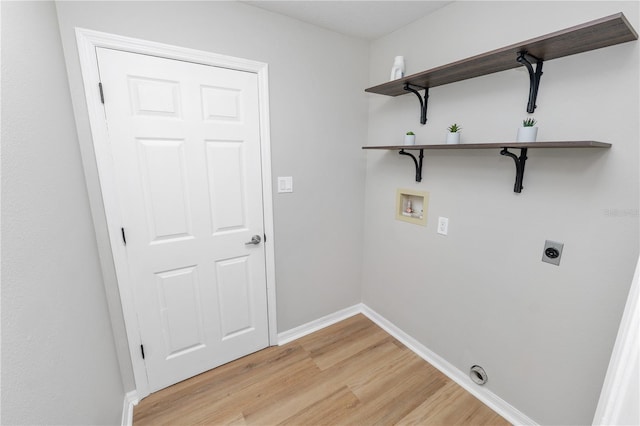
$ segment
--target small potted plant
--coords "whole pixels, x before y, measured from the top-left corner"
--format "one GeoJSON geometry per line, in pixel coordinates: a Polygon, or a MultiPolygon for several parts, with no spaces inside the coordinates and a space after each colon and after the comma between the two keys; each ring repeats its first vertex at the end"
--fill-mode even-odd
{"type": "Polygon", "coordinates": [[[460,135],[461,127],[457,124],[455,123],[448,127],[448,132],[446,140],[447,145],[448,144],[459,144],[460,142],[460,135]]]}
{"type": "Polygon", "coordinates": [[[415,145],[415,134],[411,131],[410,131],[406,133],[404,137],[404,145],[415,145]]]}
{"type": "Polygon", "coordinates": [[[534,125],[538,122],[532,117],[523,120],[522,125],[518,130],[517,137],[517,142],[536,142],[538,128],[534,125]]]}

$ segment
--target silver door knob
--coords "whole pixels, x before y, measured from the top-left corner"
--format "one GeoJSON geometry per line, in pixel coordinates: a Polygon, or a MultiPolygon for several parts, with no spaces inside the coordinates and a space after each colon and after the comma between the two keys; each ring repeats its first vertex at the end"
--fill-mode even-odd
{"type": "Polygon", "coordinates": [[[260,243],[262,240],[260,236],[258,235],[254,235],[253,237],[252,235],[251,241],[245,243],[245,245],[255,245],[260,244],[260,243]]]}

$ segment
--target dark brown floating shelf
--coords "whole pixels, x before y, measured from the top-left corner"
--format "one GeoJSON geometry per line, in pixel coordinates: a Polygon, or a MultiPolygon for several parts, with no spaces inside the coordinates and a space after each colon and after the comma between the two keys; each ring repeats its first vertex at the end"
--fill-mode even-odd
{"type": "Polygon", "coordinates": [[[433,149],[484,149],[507,148],[598,148],[610,148],[612,144],[594,141],[551,141],[547,142],[539,142],[523,143],[513,142],[491,143],[475,143],[453,144],[407,145],[375,146],[365,146],[361,149],[397,150],[401,150],[408,149],[412,150],[433,149]]]}
{"type": "Polygon", "coordinates": [[[528,148],[610,148],[611,144],[602,142],[592,141],[548,141],[544,142],[521,143],[515,142],[483,143],[459,144],[406,145],[374,146],[364,146],[363,149],[382,150],[394,150],[399,151],[399,154],[411,157],[415,165],[416,171],[416,182],[420,182],[422,178],[422,170],[424,150],[445,150],[494,149],[499,148],[501,155],[507,156],[513,159],[516,167],[516,178],[514,186],[514,192],[519,193],[523,190],[523,182],[524,170],[527,158],[528,148]],[[419,157],[417,158],[412,154],[404,151],[406,150],[419,150],[419,157]],[[510,152],[509,149],[520,149],[520,155],[518,156],[510,152]]]}
{"type": "Polygon", "coordinates": [[[468,58],[365,89],[366,92],[392,96],[414,93],[420,98],[422,113],[421,123],[426,122],[426,109],[429,88],[515,68],[523,65],[527,67],[530,75],[530,91],[528,112],[533,112],[544,61],[563,57],[639,39],[638,35],[622,12],[579,25],[468,58]],[[416,90],[425,89],[424,100],[416,90]],[[536,64],[536,71],[532,69],[536,64]]]}

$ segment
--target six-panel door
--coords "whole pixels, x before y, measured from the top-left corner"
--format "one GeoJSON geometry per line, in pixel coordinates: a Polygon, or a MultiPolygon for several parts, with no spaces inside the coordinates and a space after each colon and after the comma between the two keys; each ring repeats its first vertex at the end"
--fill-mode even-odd
{"type": "Polygon", "coordinates": [[[117,181],[118,198],[126,235],[129,271],[144,349],[149,388],[152,392],[268,346],[268,328],[264,244],[246,244],[255,235],[263,236],[263,221],[257,76],[251,73],[107,49],[97,48],[98,64],[105,97],[105,110],[117,181]]]}

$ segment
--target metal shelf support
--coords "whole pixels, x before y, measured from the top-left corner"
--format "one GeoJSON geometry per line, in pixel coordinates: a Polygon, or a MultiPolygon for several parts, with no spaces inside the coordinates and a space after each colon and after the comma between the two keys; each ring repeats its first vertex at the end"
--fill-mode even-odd
{"type": "Polygon", "coordinates": [[[415,178],[416,182],[421,182],[422,178],[423,154],[423,149],[420,149],[419,158],[420,159],[416,159],[416,158],[413,154],[405,152],[403,148],[399,152],[400,155],[405,155],[411,157],[415,165],[416,171],[416,173],[415,178]]]}
{"type": "Polygon", "coordinates": [[[530,81],[529,100],[528,98],[527,112],[532,114],[537,106],[536,103],[539,86],[542,74],[543,60],[531,55],[526,51],[519,52],[516,60],[527,68],[529,75],[530,81]],[[533,68],[533,64],[536,64],[535,72],[533,68]]]}
{"type": "Polygon", "coordinates": [[[516,178],[514,186],[514,193],[521,193],[523,186],[523,179],[526,161],[527,159],[527,148],[520,148],[520,157],[508,151],[508,148],[503,148],[500,152],[501,155],[507,156],[513,159],[515,164],[516,170],[516,178]]]}
{"type": "Polygon", "coordinates": [[[429,94],[429,87],[425,88],[418,86],[411,85],[410,83],[405,83],[404,90],[413,93],[418,97],[420,104],[420,112],[421,110],[420,122],[422,125],[426,124],[427,118],[426,119],[429,94]],[[418,90],[425,89],[424,97],[419,94],[418,90]]]}

